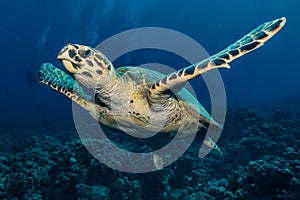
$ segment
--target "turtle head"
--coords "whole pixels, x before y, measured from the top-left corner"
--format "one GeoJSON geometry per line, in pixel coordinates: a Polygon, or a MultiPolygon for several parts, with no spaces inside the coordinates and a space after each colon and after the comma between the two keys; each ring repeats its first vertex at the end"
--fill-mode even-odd
{"type": "Polygon", "coordinates": [[[60,52],[57,58],[58,60],[62,61],[65,67],[69,72],[73,74],[77,81],[78,81],[86,87],[91,88],[96,88],[104,85],[109,81],[116,77],[116,72],[111,62],[102,53],[95,49],[87,46],[74,44],[67,44],[60,52]]]}

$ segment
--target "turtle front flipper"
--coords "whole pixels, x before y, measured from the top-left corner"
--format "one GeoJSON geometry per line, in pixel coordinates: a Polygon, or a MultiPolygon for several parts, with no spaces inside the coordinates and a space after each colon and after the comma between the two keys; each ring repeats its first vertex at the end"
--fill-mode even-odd
{"type": "Polygon", "coordinates": [[[214,69],[221,68],[230,68],[229,63],[235,59],[260,47],[268,40],[278,32],[284,26],[286,22],[286,18],[285,17],[268,22],[264,23],[239,40],[234,43],[227,48],[220,52],[200,62],[187,67],[180,70],[172,73],[166,76],[162,79],[152,84],[150,89],[151,93],[150,93],[153,98],[157,97],[161,94],[167,91],[172,90],[173,92],[179,91],[183,87],[185,82],[202,74],[214,69]]]}
{"type": "Polygon", "coordinates": [[[50,63],[43,63],[41,67],[39,73],[40,78],[40,82],[41,82],[49,86],[53,89],[58,91],[62,93],[78,104],[85,109],[87,109],[89,102],[87,101],[91,100],[91,96],[87,95],[84,91],[82,87],[71,77],[61,70],[57,68],[50,63]]]}

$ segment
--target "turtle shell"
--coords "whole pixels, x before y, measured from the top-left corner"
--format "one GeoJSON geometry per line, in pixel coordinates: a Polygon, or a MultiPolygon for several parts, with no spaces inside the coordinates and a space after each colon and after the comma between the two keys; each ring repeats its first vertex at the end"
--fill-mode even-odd
{"type": "MultiPolygon", "coordinates": [[[[156,82],[164,77],[165,75],[157,71],[140,67],[137,67],[125,66],[116,69],[118,73],[120,78],[124,77],[129,77],[139,85],[156,82]]],[[[193,94],[185,87],[175,94],[177,98],[182,100],[183,101],[190,107],[210,122],[219,126],[218,124],[210,115],[193,94]]]]}

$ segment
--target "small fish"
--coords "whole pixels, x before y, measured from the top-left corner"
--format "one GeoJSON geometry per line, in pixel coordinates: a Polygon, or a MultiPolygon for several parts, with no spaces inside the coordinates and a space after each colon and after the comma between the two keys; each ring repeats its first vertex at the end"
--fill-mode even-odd
{"type": "Polygon", "coordinates": [[[205,144],[210,147],[214,149],[220,153],[222,156],[223,154],[222,150],[217,146],[217,144],[210,138],[204,140],[204,144],[205,144]]]}
{"type": "Polygon", "coordinates": [[[164,164],[164,160],[163,157],[155,153],[154,152],[153,157],[154,164],[157,170],[158,170],[162,169],[164,164]]]}

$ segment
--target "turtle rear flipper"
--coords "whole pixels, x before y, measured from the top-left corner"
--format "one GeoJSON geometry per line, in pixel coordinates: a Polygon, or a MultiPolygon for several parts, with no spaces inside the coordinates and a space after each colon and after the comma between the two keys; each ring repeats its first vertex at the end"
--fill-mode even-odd
{"type": "Polygon", "coordinates": [[[91,100],[91,96],[87,95],[84,91],[82,87],[71,77],[61,70],[57,68],[50,63],[43,63],[41,67],[39,73],[40,78],[40,82],[41,82],[49,86],[53,89],[59,91],[84,108],[87,108],[88,101],[91,100]]]}
{"type": "Polygon", "coordinates": [[[285,17],[268,22],[264,23],[239,40],[234,43],[227,48],[220,52],[200,62],[172,73],[166,76],[157,82],[152,84],[150,88],[152,98],[157,98],[161,94],[167,91],[171,90],[177,92],[183,87],[185,82],[202,74],[214,69],[221,68],[230,68],[229,63],[235,59],[260,47],[268,40],[273,36],[285,25],[286,19],[285,17]]]}

